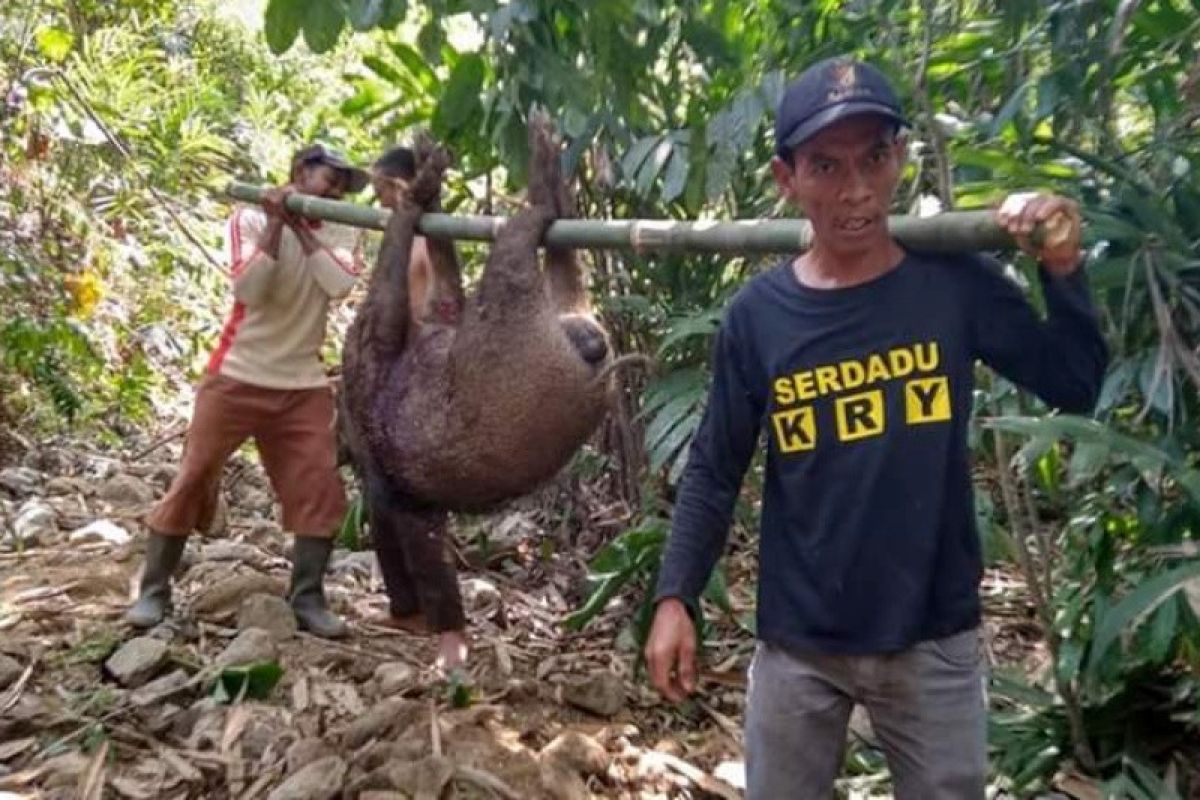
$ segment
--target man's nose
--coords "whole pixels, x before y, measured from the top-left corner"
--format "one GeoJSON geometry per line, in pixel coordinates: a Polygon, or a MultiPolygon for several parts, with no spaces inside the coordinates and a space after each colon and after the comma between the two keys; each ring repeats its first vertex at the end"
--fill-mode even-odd
{"type": "Polygon", "coordinates": [[[868,201],[872,195],[872,190],[866,175],[860,169],[852,168],[849,172],[846,180],[843,184],[840,199],[848,204],[857,205],[868,201]]]}

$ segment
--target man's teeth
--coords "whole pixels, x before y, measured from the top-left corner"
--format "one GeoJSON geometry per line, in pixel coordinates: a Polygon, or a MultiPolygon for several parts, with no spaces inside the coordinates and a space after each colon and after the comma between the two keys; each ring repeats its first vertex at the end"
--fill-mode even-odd
{"type": "Polygon", "coordinates": [[[858,219],[845,220],[840,223],[839,227],[851,231],[855,231],[862,230],[870,224],[870,220],[865,218],[856,218],[858,219]]]}

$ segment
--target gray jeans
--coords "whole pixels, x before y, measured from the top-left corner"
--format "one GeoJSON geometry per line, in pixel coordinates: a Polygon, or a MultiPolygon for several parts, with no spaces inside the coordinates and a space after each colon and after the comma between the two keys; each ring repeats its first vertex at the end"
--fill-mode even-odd
{"type": "Polygon", "coordinates": [[[760,641],[751,665],[746,726],[747,800],[819,800],[830,797],[845,754],[848,719],[855,703],[865,706],[888,761],[897,800],[979,800],[986,795],[986,717],[979,633],[974,629],[942,639],[922,642],[904,652],[884,655],[843,656],[793,652],[760,641]]]}

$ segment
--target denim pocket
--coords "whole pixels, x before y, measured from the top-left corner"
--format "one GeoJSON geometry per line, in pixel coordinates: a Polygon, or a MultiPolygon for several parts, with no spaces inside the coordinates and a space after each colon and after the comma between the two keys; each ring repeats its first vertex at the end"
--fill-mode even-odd
{"type": "Polygon", "coordinates": [[[978,665],[981,657],[981,652],[978,629],[973,628],[947,637],[927,641],[928,648],[941,660],[952,666],[968,668],[978,665]]]}

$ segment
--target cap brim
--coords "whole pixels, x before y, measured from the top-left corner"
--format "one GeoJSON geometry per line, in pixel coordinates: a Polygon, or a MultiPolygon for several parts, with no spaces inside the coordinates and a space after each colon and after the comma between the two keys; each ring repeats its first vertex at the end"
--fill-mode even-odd
{"type": "Polygon", "coordinates": [[[811,117],[793,131],[781,145],[782,150],[789,151],[831,125],[848,117],[871,114],[883,117],[903,127],[909,126],[907,120],[893,108],[884,104],[866,101],[852,101],[831,106],[811,117]]]}
{"type": "Polygon", "coordinates": [[[369,173],[362,169],[355,167],[338,167],[348,175],[346,188],[349,193],[356,193],[360,192],[367,186],[370,181],[370,177],[369,173]]]}
{"type": "Polygon", "coordinates": [[[357,193],[363,190],[370,181],[370,176],[367,171],[353,165],[339,156],[326,152],[316,159],[321,163],[338,170],[346,175],[346,192],[357,193]]]}

